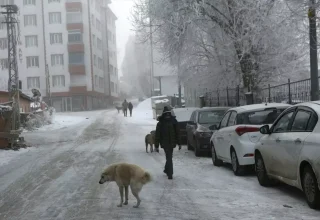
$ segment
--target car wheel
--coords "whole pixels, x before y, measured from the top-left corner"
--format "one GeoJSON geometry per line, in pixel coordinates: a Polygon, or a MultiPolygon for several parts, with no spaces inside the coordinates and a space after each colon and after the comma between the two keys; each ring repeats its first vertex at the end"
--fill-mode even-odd
{"type": "Polygon", "coordinates": [[[234,149],[232,149],[231,152],[231,162],[233,171],[236,176],[241,175],[242,175],[242,168],[243,170],[242,166],[239,165],[238,160],[236,153],[234,149]]]}
{"type": "Polygon", "coordinates": [[[260,154],[256,154],[255,163],[255,165],[256,175],[260,185],[266,187],[271,185],[272,183],[272,182],[268,176],[266,170],[264,162],[262,156],[260,154]]]}
{"type": "Polygon", "coordinates": [[[194,152],[196,157],[200,157],[199,144],[197,138],[195,141],[196,143],[194,148],[194,152]]]}
{"type": "Polygon", "coordinates": [[[190,145],[187,137],[187,148],[188,150],[192,150],[193,149],[191,145],[190,145]]]}
{"type": "Polygon", "coordinates": [[[320,207],[320,194],[317,180],[315,175],[313,171],[310,166],[306,166],[304,169],[303,173],[302,184],[303,190],[308,204],[310,208],[315,209],[319,209],[320,207]]]}
{"type": "Polygon", "coordinates": [[[214,166],[218,166],[218,167],[223,165],[223,161],[217,158],[217,157],[214,145],[212,143],[211,146],[211,150],[212,156],[211,154],[213,163],[214,166]]]}

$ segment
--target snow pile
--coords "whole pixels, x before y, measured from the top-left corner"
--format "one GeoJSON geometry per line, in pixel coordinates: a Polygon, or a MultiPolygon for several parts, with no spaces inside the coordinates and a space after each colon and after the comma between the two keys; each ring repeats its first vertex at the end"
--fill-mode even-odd
{"type": "Polygon", "coordinates": [[[0,105],[0,112],[11,111],[12,109],[12,107],[10,106],[0,105]]]}
{"type": "Polygon", "coordinates": [[[31,150],[33,149],[31,148],[29,148],[25,149],[23,148],[18,151],[8,150],[0,150],[0,167],[7,164],[12,160],[18,157],[22,154],[30,151],[31,150]]]}
{"type": "Polygon", "coordinates": [[[52,124],[46,125],[38,129],[40,131],[45,131],[56,130],[67,127],[75,125],[84,121],[88,118],[84,116],[83,116],[61,115],[57,114],[58,115],[55,115],[52,121],[52,124]]]}

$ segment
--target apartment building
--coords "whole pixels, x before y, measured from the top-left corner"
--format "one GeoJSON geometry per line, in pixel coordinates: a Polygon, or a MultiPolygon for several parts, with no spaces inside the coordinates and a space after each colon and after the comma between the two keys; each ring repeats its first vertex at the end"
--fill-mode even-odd
{"type": "MultiPolygon", "coordinates": [[[[20,21],[20,42],[18,48],[18,58],[19,76],[22,83],[22,90],[27,93],[36,87],[48,103],[51,95],[52,105],[59,111],[77,111],[104,108],[119,96],[119,87],[116,48],[116,29],[115,22],[117,18],[107,5],[111,2],[107,0],[0,0],[0,4],[16,4],[20,10],[18,17],[20,21]]],[[[5,25],[0,25],[0,65],[1,73],[0,77],[7,74],[5,62],[7,51],[5,47],[6,37],[6,30],[5,25]]]]}

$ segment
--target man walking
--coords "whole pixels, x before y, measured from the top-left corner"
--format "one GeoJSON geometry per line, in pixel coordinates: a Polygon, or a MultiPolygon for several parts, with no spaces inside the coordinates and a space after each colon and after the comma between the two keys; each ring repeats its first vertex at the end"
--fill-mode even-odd
{"type": "Polygon", "coordinates": [[[172,179],[173,171],[173,166],[172,157],[173,151],[177,144],[178,146],[179,144],[179,150],[181,150],[181,148],[179,136],[179,130],[178,123],[174,115],[173,117],[168,107],[164,107],[164,109],[162,115],[158,118],[159,122],[157,123],[156,130],[155,143],[156,151],[160,152],[159,151],[159,143],[162,149],[164,149],[166,157],[166,162],[164,170],[164,173],[166,173],[168,177],[168,179],[172,179]]]}
{"type": "Polygon", "coordinates": [[[132,114],[133,106],[131,102],[128,103],[128,108],[130,113],[130,117],[132,117],[132,114]]]}
{"type": "Polygon", "coordinates": [[[125,99],[124,102],[122,104],[123,111],[124,115],[124,117],[127,117],[127,115],[128,103],[125,99]]]}

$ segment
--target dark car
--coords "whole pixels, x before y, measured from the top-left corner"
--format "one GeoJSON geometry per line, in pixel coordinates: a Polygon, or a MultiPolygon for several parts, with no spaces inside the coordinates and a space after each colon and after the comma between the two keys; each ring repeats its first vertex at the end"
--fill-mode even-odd
{"type": "Polygon", "coordinates": [[[211,108],[204,108],[194,111],[191,116],[186,126],[187,138],[187,142],[188,150],[194,150],[196,156],[200,156],[200,153],[205,152],[210,153],[211,150],[210,145],[210,139],[213,133],[212,129],[215,125],[217,126],[220,122],[225,113],[230,107],[213,107],[211,108]]]}
{"type": "Polygon", "coordinates": [[[198,108],[193,107],[189,108],[188,107],[186,108],[176,108],[172,110],[173,115],[176,116],[176,120],[177,119],[180,131],[180,143],[183,144],[187,144],[187,137],[186,126],[189,121],[192,114],[195,110],[200,109],[198,108]]]}

